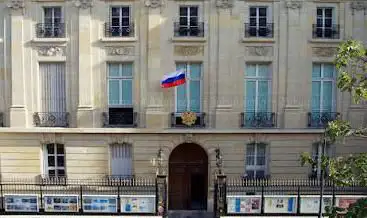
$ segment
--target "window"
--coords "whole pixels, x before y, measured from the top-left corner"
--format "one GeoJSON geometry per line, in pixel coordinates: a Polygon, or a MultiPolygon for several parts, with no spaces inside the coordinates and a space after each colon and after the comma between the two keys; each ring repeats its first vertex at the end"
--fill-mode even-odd
{"type": "Polygon", "coordinates": [[[114,144],[110,145],[110,153],[111,157],[110,161],[111,165],[111,173],[112,177],[123,178],[130,178],[132,175],[132,163],[133,165],[132,158],[132,145],[125,143],[121,144],[114,144]]]}
{"type": "Polygon", "coordinates": [[[317,15],[316,34],[318,38],[332,38],[333,34],[333,8],[327,7],[318,7],[317,10],[317,15]]]}
{"type": "Polygon", "coordinates": [[[180,6],[179,9],[179,36],[199,36],[200,33],[199,28],[199,23],[198,6],[180,6]]]}
{"type": "Polygon", "coordinates": [[[111,36],[120,37],[124,37],[129,36],[133,33],[133,29],[131,25],[131,8],[128,6],[122,6],[120,7],[111,7],[111,12],[110,14],[111,18],[110,31],[111,36]]]}
{"type": "Polygon", "coordinates": [[[109,115],[109,125],[134,125],[133,95],[133,63],[109,63],[108,66],[108,93],[109,115]]]}
{"type": "Polygon", "coordinates": [[[330,64],[313,64],[312,81],[312,100],[311,104],[312,112],[333,112],[335,108],[335,69],[334,65],[330,64]]]}
{"type": "Polygon", "coordinates": [[[186,73],[186,83],[182,85],[176,87],[176,112],[180,113],[181,112],[190,111],[200,113],[202,108],[201,107],[201,103],[202,69],[202,63],[178,63],[176,66],[177,69],[184,69],[186,73]]]}
{"type": "Polygon", "coordinates": [[[267,174],[267,145],[263,143],[251,143],[253,144],[248,144],[246,150],[246,177],[251,178],[264,178],[267,174]]]}
{"type": "Polygon", "coordinates": [[[311,169],[311,177],[314,178],[318,178],[320,177],[321,169],[321,157],[323,156],[332,157],[332,147],[329,143],[325,145],[322,143],[314,143],[312,146],[312,159],[315,161],[317,161],[317,164],[312,166],[311,169]]]}
{"type": "Polygon", "coordinates": [[[46,144],[44,148],[44,160],[45,172],[46,176],[51,177],[64,177],[66,176],[65,165],[65,152],[64,145],[60,144],[46,144]]]}
{"type": "Polygon", "coordinates": [[[264,37],[268,36],[269,33],[267,21],[269,15],[268,14],[268,8],[266,7],[250,7],[249,26],[249,32],[248,34],[252,37],[264,37]]]}
{"type": "Polygon", "coordinates": [[[44,7],[44,22],[43,37],[63,37],[64,35],[64,27],[61,7],[44,7]]]}

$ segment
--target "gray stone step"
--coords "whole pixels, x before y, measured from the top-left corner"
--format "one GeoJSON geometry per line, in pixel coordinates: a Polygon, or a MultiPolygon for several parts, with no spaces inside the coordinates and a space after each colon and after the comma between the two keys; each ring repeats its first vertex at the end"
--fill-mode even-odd
{"type": "Polygon", "coordinates": [[[168,218],[214,218],[214,213],[212,212],[203,211],[199,210],[176,210],[172,211],[168,211],[168,218]]]}

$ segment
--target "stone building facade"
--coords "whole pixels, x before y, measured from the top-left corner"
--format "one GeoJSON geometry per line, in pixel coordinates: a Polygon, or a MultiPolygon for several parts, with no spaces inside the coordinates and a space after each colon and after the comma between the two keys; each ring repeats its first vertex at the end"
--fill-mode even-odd
{"type": "MultiPolygon", "coordinates": [[[[213,177],[215,170],[215,149],[220,148],[223,158],[224,172],[229,176],[285,178],[304,178],[317,176],[320,170],[300,166],[299,155],[303,152],[311,152],[316,159],[321,153],[320,141],[322,137],[324,124],[340,115],[355,126],[366,125],[367,104],[354,104],[348,93],[340,93],[336,88],[337,73],[333,65],[334,56],[339,43],[351,37],[367,43],[367,1],[321,0],[287,1],[279,0],[201,0],[183,1],[169,0],[1,0],[0,5],[0,100],[1,123],[0,134],[0,170],[2,178],[17,177],[36,178],[40,177],[101,178],[108,176],[152,176],[156,175],[157,151],[162,150],[165,169],[169,179],[170,193],[175,208],[188,209],[194,205],[194,195],[182,196],[184,192],[191,193],[195,190],[204,190],[205,201],[211,198],[213,177]],[[179,68],[185,68],[188,80],[186,84],[177,88],[161,89],[160,81],[165,73],[172,72],[179,68]],[[183,124],[181,116],[184,111],[195,112],[197,119],[192,127],[183,124]],[[182,198],[190,199],[191,203],[183,204],[182,198]]],[[[326,151],[330,156],[367,152],[367,140],[353,138],[334,145],[327,145],[326,151]]]]}

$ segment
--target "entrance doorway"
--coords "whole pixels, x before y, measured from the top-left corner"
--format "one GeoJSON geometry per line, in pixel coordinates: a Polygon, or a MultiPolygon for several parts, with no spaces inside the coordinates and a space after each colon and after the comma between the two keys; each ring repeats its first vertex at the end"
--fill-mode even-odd
{"type": "Polygon", "coordinates": [[[169,158],[169,210],[207,210],[208,177],[208,157],[204,149],[199,145],[190,143],[186,143],[180,145],[173,150],[169,158]]]}

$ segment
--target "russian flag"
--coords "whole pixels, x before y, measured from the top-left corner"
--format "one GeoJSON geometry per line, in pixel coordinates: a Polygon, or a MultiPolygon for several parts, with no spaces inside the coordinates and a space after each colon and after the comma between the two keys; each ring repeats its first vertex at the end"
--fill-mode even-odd
{"type": "Polygon", "coordinates": [[[164,88],[168,88],[178,86],[184,84],[186,81],[186,75],[184,70],[182,69],[176,71],[171,73],[165,74],[162,80],[161,81],[161,87],[164,88]]]}

